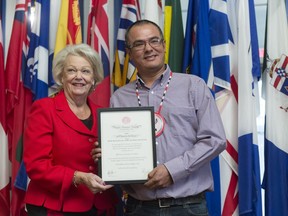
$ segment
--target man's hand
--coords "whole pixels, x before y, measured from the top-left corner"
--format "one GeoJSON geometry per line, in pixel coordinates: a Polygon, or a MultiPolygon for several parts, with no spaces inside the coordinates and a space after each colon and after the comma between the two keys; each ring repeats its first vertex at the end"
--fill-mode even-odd
{"type": "Polygon", "coordinates": [[[174,183],[171,176],[166,167],[162,164],[153,169],[148,175],[148,180],[144,185],[151,189],[164,188],[174,183]]]}
{"type": "Polygon", "coordinates": [[[94,161],[97,162],[101,156],[101,147],[100,149],[99,144],[96,140],[95,144],[94,142],[95,148],[92,149],[91,153],[90,153],[94,161]]]}

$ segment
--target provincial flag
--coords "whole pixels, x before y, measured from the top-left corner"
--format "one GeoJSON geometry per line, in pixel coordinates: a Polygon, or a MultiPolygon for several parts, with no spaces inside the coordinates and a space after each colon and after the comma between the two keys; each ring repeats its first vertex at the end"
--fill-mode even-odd
{"type": "MultiPolygon", "coordinates": [[[[264,174],[262,186],[265,191],[265,216],[284,215],[288,215],[288,192],[286,189],[287,185],[288,167],[288,146],[287,142],[288,138],[287,127],[288,117],[287,113],[288,109],[288,98],[284,90],[285,82],[281,83],[284,79],[283,75],[284,73],[283,68],[287,74],[287,69],[285,65],[286,58],[288,55],[288,30],[287,13],[284,0],[267,0],[267,19],[265,45],[265,51],[266,55],[264,59],[271,59],[275,63],[274,69],[271,78],[269,73],[264,72],[263,75],[263,85],[265,89],[265,128],[264,132],[265,137],[264,144],[264,174]],[[281,76],[277,74],[276,69],[278,72],[279,68],[281,76]],[[275,61],[277,59],[280,61],[275,61]]],[[[274,65],[266,64],[268,66],[267,71],[274,65]]]]}
{"type": "MultiPolygon", "coordinates": [[[[257,31],[256,16],[254,0],[250,1],[249,0],[249,4],[250,22],[250,30],[251,40],[252,58],[252,73],[254,78],[258,81],[261,77],[261,67],[259,53],[258,36],[257,31]]],[[[257,87],[255,86],[257,89],[258,87],[257,85],[257,87]]]]}
{"type": "MultiPolygon", "coordinates": [[[[261,202],[260,174],[259,157],[256,124],[256,106],[257,102],[255,84],[255,80],[253,73],[253,65],[252,50],[253,36],[250,23],[255,21],[251,15],[251,7],[248,0],[235,2],[227,1],[227,11],[232,37],[229,45],[230,55],[230,84],[231,88],[225,88],[217,92],[216,97],[216,101],[221,115],[225,130],[227,139],[227,147],[220,157],[220,165],[222,208],[222,216],[239,215],[262,215],[261,202]]],[[[252,5],[254,10],[254,1],[252,5]]]]}
{"type": "Polygon", "coordinates": [[[108,4],[108,0],[90,0],[90,12],[88,18],[87,44],[91,45],[99,54],[103,64],[104,74],[104,79],[101,83],[97,85],[95,91],[89,96],[95,103],[100,105],[104,107],[109,107],[109,102],[111,94],[110,77],[110,59],[109,36],[109,27],[108,4]]]}
{"type": "MultiPolygon", "coordinates": [[[[213,81],[213,76],[211,68],[211,44],[209,28],[209,22],[208,17],[209,9],[209,5],[207,0],[202,1],[198,0],[189,1],[187,19],[185,34],[185,39],[182,71],[188,73],[196,75],[200,77],[209,85],[209,79],[213,81]]],[[[212,84],[210,84],[209,87],[212,88],[212,84]]]]}
{"type": "MultiPolygon", "coordinates": [[[[284,73],[283,68],[287,74],[287,71],[285,65],[285,60],[288,53],[288,31],[287,14],[285,7],[285,1],[281,0],[272,1],[268,0],[267,17],[266,36],[265,40],[266,48],[265,52],[267,57],[274,60],[272,66],[267,64],[271,69],[272,74],[266,73],[263,74],[264,79],[265,95],[266,102],[265,111],[265,146],[264,153],[265,165],[264,176],[262,186],[265,191],[265,215],[269,216],[276,215],[288,215],[287,199],[288,195],[287,190],[283,190],[283,187],[286,183],[288,172],[288,147],[287,143],[288,135],[285,128],[288,120],[287,111],[288,109],[287,94],[279,90],[285,86],[284,77],[279,75],[284,73]]],[[[270,71],[268,67],[266,71],[270,71]]]]}
{"type": "MultiPolygon", "coordinates": [[[[221,201],[222,215],[224,216],[239,215],[239,208],[238,206],[239,202],[238,179],[238,164],[239,160],[238,149],[238,85],[237,81],[238,65],[238,36],[237,32],[238,24],[237,22],[238,18],[238,8],[236,3],[231,1],[221,2],[226,4],[226,12],[230,25],[227,27],[231,30],[225,33],[231,32],[231,36],[227,35],[229,41],[228,45],[229,49],[229,65],[224,61],[223,67],[225,68],[229,67],[229,71],[224,70],[222,75],[221,75],[224,85],[218,86],[219,82],[215,85],[216,101],[222,120],[225,129],[227,146],[225,151],[223,151],[219,157],[221,182],[221,201]]],[[[211,50],[214,52],[215,48],[211,50]]],[[[217,56],[214,53],[213,56],[217,56]]]]}
{"type": "Polygon", "coordinates": [[[30,39],[30,44],[29,46],[25,73],[23,78],[25,87],[31,90],[34,96],[34,100],[49,96],[48,95],[48,87],[52,84],[50,84],[48,79],[49,75],[48,67],[49,63],[49,28],[46,27],[49,26],[50,8],[50,1],[36,0],[35,3],[34,21],[31,28],[30,39]]]}
{"type": "Polygon", "coordinates": [[[147,20],[149,20],[155,23],[162,29],[163,29],[163,19],[162,4],[161,0],[146,0],[145,3],[144,18],[147,20]]]}
{"type": "Polygon", "coordinates": [[[140,12],[138,0],[123,0],[118,31],[117,36],[116,48],[115,55],[115,59],[112,80],[115,88],[119,88],[129,82],[135,80],[137,71],[135,67],[131,61],[130,62],[129,56],[126,52],[125,47],[125,34],[128,27],[136,21],[140,19],[140,12]]]}
{"type": "Polygon", "coordinates": [[[2,28],[2,23],[3,19],[1,18],[6,14],[2,14],[2,8],[3,4],[1,2],[0,9],[0,65],[0,99],[1,103],[0,112],[0,207],[1,211],[0,212],[0,216],[10,216],[10,175],[9,169],[10,171],[10,166],[8,150],[8,144],[6,122],[6,111],[5,109],[6,105],[5,101],[6,101],[5,87],[4,58],[3,33],[2,28]]]}
{"type": "MultiPolygon", "coordinates": [[[[49,28],[46,27],[50,25],[50,4],[52,5],[56,3],[48,1],[37,0],[34,7],[35,9],[34,16],[35,14],[34,22],[31,26],[31,31],[29,35],[30,41],[28,52],[26,67],[26,71],[23,74],[23,81],[26,88],[30,90],[33,95],[33,101],[48,96],[52,92],[51,90],[49,94],[49,89],[53,84],[51,65],[51,59],[50,62],[50,69],[49,66],[49,58],[51,58],[51,53],[49,57],[49,28]]],[[[24,164],[21,162],[20,168],[18,174],[16,178],[15,185],[18,189],[26,190],[27,180],[27,176],[24,164]]],[[[72,2],[68,4],[68,8],[72,8],[72,12],[68,10],[68,21],[73,19],[73,17],[79,18],[79,13],[77,13],[77,9],[79,10],[77,2],[72,2]]],[[[70,34],[80,29],[74,25],[69,25],[69,22],[67,22],[67,27],[71,28],[65,36],[66,36],[69,43],[75,39],[70,34]]]]}
{"type": "Polygon", "coordinates": [[[81,21],[79,8],[79,4],[78,0],[62,0],[59,18],[56,38],[56,42],[54,50],[54,56],[62,49],[68,44],[78,44],[82,42],[81,21]]]}
{"type": "Polygon", "coordinates": [[[197,14],[198,8],[198,0],[191,0],[193,1],[189,1],[188,7],[187,18],[185,34],[184,43],[184,50],[182,68],[182,72],[189,73],[190,73],[191,70],[192,58],[194,52],[196,40],[196,32],[197,22],[198,12],[197,14]]]}
{"type": "Polygon", "coordinates": [[[55,45],[56,43],[56,39],[58,27],[58,22],[60,14],[61,7],[62,1],[56,0],[49,0],[50,4],[49,24],[49,37],[48,35],[49,41],[48,46],[49,46],[48,50],[49,54],[48,73],[48,82],[49,86],[48,93],[49,96],[53,95],[58,91],[55,85],[55,84],[52,73],[52,64],[54,56],[55,45]]]}
{"type": "MultiPolygon", "coordinates": [[[[238,79],[238,157],[238,171],[239,193],[239,214],[242,215],[249,213],[253,215],[262,215],[262,204],[260,178],[260,171],[259,156],[257,132],[256,120],[257,116],[257,106],[259,98],[256,97],[258,89],[255,88],[258,74],[253,73],[253,64],[260,63],[259,59],[255,63],[255,56],[253,59],[253,47],[255,48],[253,42],[259,41],[252,38],[256,36],[251,31],[255,31],[256,25],[250,23],[256,23],[254,8],[254,1],[248,0],[239,2],[238,17],[238,79]]],[[[258,52],[258,44],[256,48],[258,52]]],[[[260,64],[256,67],[260,68],[260,64]]]]}
{"type": "MultiPolygon", "coordinates": [[[[29,45],[25,71],[23,74],[23,82],[25,87],[30,90],[33,97],[33,101],[48,96],[48,89],[49,85],[48,81],[49,71],[49,50],[48,52],[49,44],[49,29],[46,27],[49,26],[50,3],[51,2],[47,1],[38,0],[34,2],[34,21],[31,25],[31,30],[29,36],[30,41],[29,45]]],[[[18,189],[26,190],[27,184],[27,175],[25,167],[22,161],[14,184],[18,189]]],[[[22,154],[20,157],[22,158],[22,154]]]]}
{"type": "MultiPolygon", "coordinates": [[[[208,1],[204,0],[204,1],[195,0],[193,1],[189,1],[187,18],[185,34],[184,52],[183,59],[182,72],[190,73],[198,76],[202,78],[207,84],[212,89],[213,77],[212,71],[211,56],[211,42],[210,37],[209,26],[209,14],[213,13],[211,8],[209,12],[209,5],[208,1]]],[[[206,193],[207,204],[209,215],[221,215],[221,200],[220,187],[219,164],[219,159],[218,157],[211,161],[211,163],[214,181],[214,191],[206,193]]],[[[217,30],[217,34],[219,38],[219,33],[217,30]]],[[[214,18],[214,22],[218,21],[214,18]]],[[[223,21],[220,25],[224,25],[223,21]]]]}
{"type": "Polygon", "coordinates": [[[183,28],[182,15],[181,4],[180,0],[166,0],[165,2],[164,19],[164,38],[166,42],[165,64],[166,63],[168,63],[170,67],[173,72],[181,72],[182,66],[183,49],[184,43],[184,32],[183,28]]]}
{"type": "Polygon", "coordinates": [[[230,55],[229,46],[229,41],[234,42],[231,34],[231,30],[228,22],[227,11],[227,1],[217,1],[213,0],[210,7],[209,14],[209,20],[211,47],[212,62],[212,66],[211,70],[214,78],[212,82],[210,80],[210,87],[212,83],[215,93],[223,89],[231,89],[230,82],[230,66],[229,62],[230,60],[229,53],[230,55]]]}
{"type": "Polygon", "coordinates": [[[12,164],[12,172],[11,185],[12,189],[11,206],[11,215],[25,215],[24,202],[25,191],[19,190],[15,185],[16,177],[19,170],[22,159],[22,150],[23,146],[22,141],[22,133],[23,133],[25,117],[32,103],[32,95],[30,91],[24,87],[23,78],[23,74],[25,70],[26,60],[28,52],[29,42],[30,26],[29,19],[27,18],[30,13],[30,8],[31,4],[30,0],[17,0],[16,5],[11,37],[7,58],[5,74],[6,78],[5,80],[6,96],[6,112],[7,128],[9,147],[9,157],[12,164]]]}

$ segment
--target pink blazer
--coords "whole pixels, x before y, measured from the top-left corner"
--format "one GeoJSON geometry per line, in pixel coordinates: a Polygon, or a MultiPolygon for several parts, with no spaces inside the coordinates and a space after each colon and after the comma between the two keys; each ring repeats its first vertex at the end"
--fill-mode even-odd
{"type": "Polygon", "coordinates": [[[94,143],[98,138],[97,129],[97,106],[88,99],[88,103],[92,112],[93,120],[93,125],[90,131],[74,114],[69,107],[63,91],[62,91],[53,98],[46,98],[35,101],[31,108],[26,124],[26,129],[24,133],[24,161],[28,175],[31,180],[28,186],[25,199],[26,203],[45,207],[54,210],[60,210],[70,212],[74,212],[89,211],[94,204],[97,209],[109,209],[115,205],[118,201],[117,196],[113,188],[100,194],[93,195],[85,186],[80,185],[76,188],[72,182],[74,171],[77,170],[85,172],[93,172],[97,174],[97,167],[90,154],[93,147],[94,143]]]}

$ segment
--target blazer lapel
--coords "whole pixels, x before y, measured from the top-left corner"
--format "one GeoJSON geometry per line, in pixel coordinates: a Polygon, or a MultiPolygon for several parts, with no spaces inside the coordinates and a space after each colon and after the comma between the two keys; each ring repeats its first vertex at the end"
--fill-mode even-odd
{"type": "MultiPolygon", "coordinates": [[[[94,131],[95,131],[95,114],[93,113],[93,126],[91,130],[91,131],[84,125],[70,109],[67,101],[63,91],[62,91],[57,95],[55,97],[55,107],[57,115],[61,118],[63,122],[65,122],[68,126],[81,133],[92,135],[96,135],[94,131]]],[[[92,108],[91,112],[93,112],[93,110],[92,108]]]]}

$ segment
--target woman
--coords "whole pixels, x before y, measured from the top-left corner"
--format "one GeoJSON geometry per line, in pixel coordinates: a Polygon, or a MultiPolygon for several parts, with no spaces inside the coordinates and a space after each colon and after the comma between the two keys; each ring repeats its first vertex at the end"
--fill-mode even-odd
{"type": "Polygon", "coordinates": [[[117,202],[117,195],[111,185],[106,185],[97,174],[97,166],[91,156],[91,152],[93,145],[98,139],[97,132],[97,110],[98,106],[92,103],[88,96],[102,79],[103,70],[99,55],[89,46],[85,44],[68,46],[58,53],[53,62],[53,74],[55,82],[59,85],[60,89],[58,94],[52,98],[47,98],[35,101],[28,116],[26,128],[24,135],[24,161],[30,181],[25,200],[29,216],[38,215],[108,215],[112,212],[117,202]]]}

